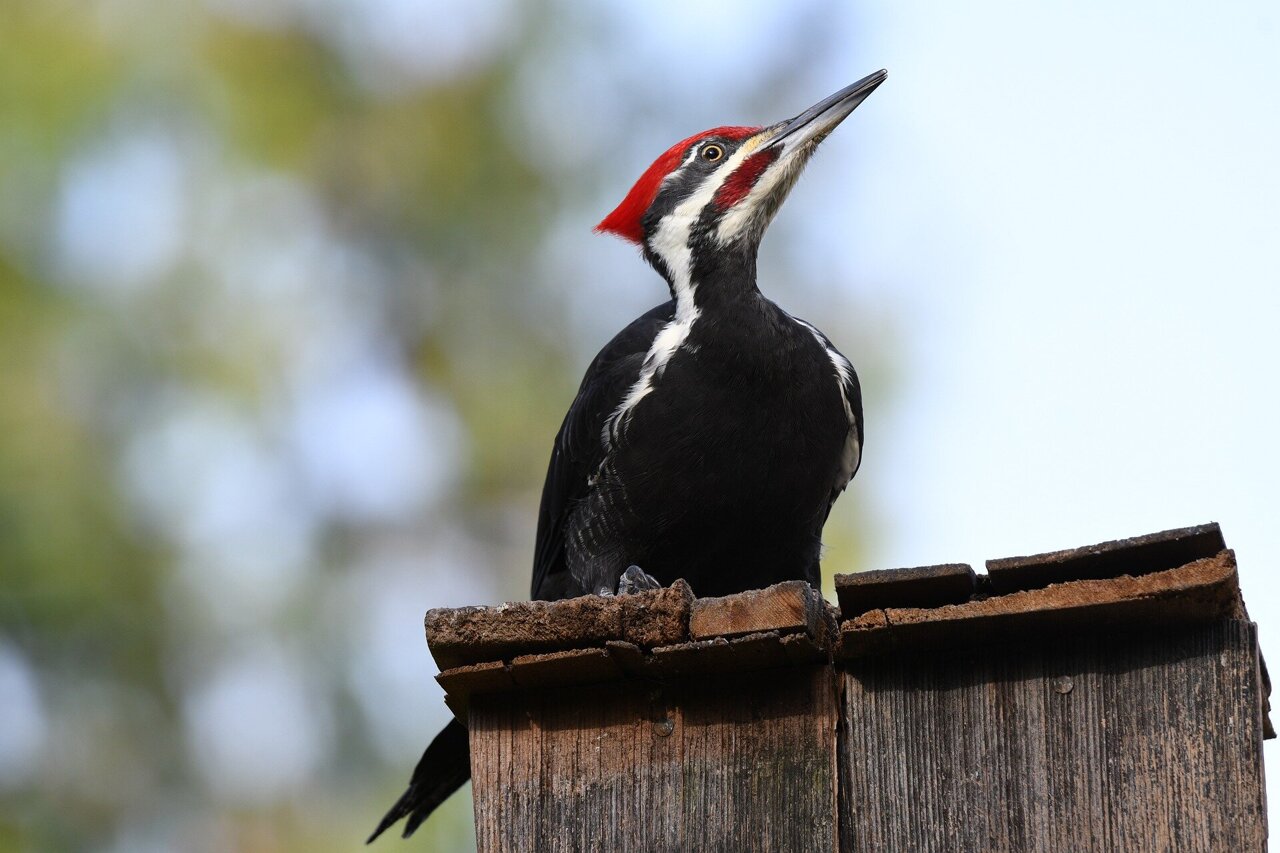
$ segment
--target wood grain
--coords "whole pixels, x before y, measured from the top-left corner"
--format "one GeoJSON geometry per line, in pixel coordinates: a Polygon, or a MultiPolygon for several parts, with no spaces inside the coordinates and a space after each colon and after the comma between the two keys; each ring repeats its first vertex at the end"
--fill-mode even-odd
{"type": "Polygon", "coordinates": [[[803,581],[792,581],[777,584],[761,590],[750,591],[723,597],[694,599],[690,616],[690,637],[695,640],[723,637],[727,638],[766,631],[793,632],[806,632],[816,637],[822,630],[821,623],[825,616],[825,608],[820,593],[803,581]]]}
{"type": "Polygon", "coordinates": [[[810,665],[732,676],[720,675],[647,683],[640,680],[473,697],[470,714],[473,781],[478,846],[481,851],[644,851],[741,850],[832,851],[836,843],[836,700],[834,672],[826,665],[810,665]]]}
{"type": "Polygon", "coordinates": [[[996,647],[956,654],[911,655],[849,661],[843,679],[845,696],[839,743],[841,850],[871,851],[1253,851],[1266,849],[1265,799],[1262,772],[1262,723],[1256,629],[1250,622],[1228,620],[1212,625],[1124,635],[1058,636],[1051,644],[996,647]]]}

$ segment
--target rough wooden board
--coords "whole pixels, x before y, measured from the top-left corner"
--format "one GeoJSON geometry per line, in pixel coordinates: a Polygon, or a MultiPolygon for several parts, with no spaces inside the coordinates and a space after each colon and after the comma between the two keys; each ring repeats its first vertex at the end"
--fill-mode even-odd
{"type": "Polygon", "coordinates": [[[463,666],[441,672],[436,676],[436,680],[448,694],[470,694],[476,692],[487,692],[509,690],[514,686],[509,668],[502,661],[463,666]]]}
{"type": "Polygon", "coordinates": [[[679,579],[670,588],[652,593],[620,596],[616,598],[622,617],[622,635],[620,639],[637,645],[643,648],[652,648],[680,641],[688,636],[688,627],[694,598],[692,590],[683,579],[679,579]]]}
{"type": "Polygon", "coordinates": [[[515,656],[589,647],[602,647],[608,640],[627,640],[651,647],[681,642],[686,639],[692,595],[687,584],[679,580],[672,587],[625,596],[608,597],[591,595],[555,602],[517,602],[491,607],[473,607],[428,610],[425,621],[428,644],[441,671],[468,664],[511,659],[515,656]]]}
{"type": "Polygon", "coordinates": [[[944,564],[940,565],[911,568],[877,570],[835,575],[835,586],[843,618],[848,619],[870,610],[889,607],[932,607],[966,602],[974,592],[976,580],[972,567],[966,564],[944,564]]]}
{"type": "Polygon", "coordinates": [[[621,677],[621,671],[607,651],[601,647],[540,654],[519,656],[512,660],[510,667],[511,677],[516,687],[526,688],[589,683],[611,680],[621,677]]]}
{"type": "Polygon", "coordinates": [[[840,738],[841,850],[1126,851],[1249,851],[1265,849],[1266,833],[1256,635],[1252,624],[1231,620],[1208,626],[1165,629],[1138,635],[1056,634],[1042,643],[982,648],[955,654],[935,652],[856,660],[848,664],[840,738]]]}
{"type": "Polygon", "coordinates": [[[719,637],[655,649],[651,656],[650,671],[654,676],[667,677],[703,673],[734,672],[783,666],[787,662],[778,631],[768,631],[731,639],[719,637]]]}
{"type": "Polygon", "coordinates": [[[1124,575],[1136,576],[1169,569],[1212,556],[1227,548],[1220,529],[1216,522],[1194,527],[1166,531],[1084,547],[1029,556],[988,560],[986,566],[992,590],[997,594],[1044,587],[1050,584],[1076,580],[1109,578],[1124,575]]]}
{"type": "Polygon", "coordinates": [[[727,638],[766,631],[793,632],[807,632],[815,636],[819,633],[823,612],[823,603],[820,593],[803,581],[789,581],[771,586],[765,589],[750,591],[728,596],[695,599],[690,616],[690,637],[695,640],[723,637],[727,638]]]}
{"type": "Polygon", "coordinates": [[[832,851],[835,847],[835,757],[836,695],[833,672],[826,666],[779,669],[766,679],[755,676],[706,676],[654,685],[638,681],[533,691],[509,696],[475,696],[470,721],[474,798],[479,851],[624,851],[747,850],[832,851]]]}
{"type": "Polygon", "coordinates": [[[500,661],[459,667],[439,673],[435,679],[446,692],[445,703],[458,719],[465,724],[469,710],[470,696],[476,692],[502,692],[511,690],[514,686],[509,667],[500,661]]]}
{"type": "Polygon", "coordinates": [[[837,659],[889,653],[896,650],[929,648],[942,650],[957,644],[989,643],[1024,636],[1046,636],[1058,632],[1076,632],[1089,628],[1138,624],[1207,622],[1241,615],[1234,553],[1229,551],[1173,569],[1142,576],[1078,581],[961,604],[929,609],[885,609],[870,611],[842,624],[837,659]]]}
{"type": "Polygon", "coordinates": [[[472,663],[508,660],[519,655],[602,644],[607,639],[621,639],[621,618],[619,610],[612,599],[598,596],[584,596],[559,602],[519,602],[490,607],[471,607],[452,609],[432,609],[426,615],[425,626],[429,649],[441,670],[472,663]]]}

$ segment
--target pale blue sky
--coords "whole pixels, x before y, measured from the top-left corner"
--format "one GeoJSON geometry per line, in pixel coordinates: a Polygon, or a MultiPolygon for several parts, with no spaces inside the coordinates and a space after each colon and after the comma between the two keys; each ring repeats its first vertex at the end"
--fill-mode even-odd
{"type": "MultiPolygon", "coordinates": [[[[1280,334],[1280,58],[1277,7],[1264,3],[906,4],[868,6],[862,24],[872,32],[865,64],[888,66],[891,76],[853,132],[830,144],[859,154],[859,204],[852,227],[866,230],[864,266],[905,312],[901,330],[911,355],[897,373],[906,388],[890,423],[872,429],[860,485],[882,497],[889,534],[878,544],[878,564],[909,565],[1039,552],[1215,519],[1238,556],[1243,589],[1265,652],[1280,656],[1280,526],[1277,521],[1280,334]]],[[[1266,748],[1273,793],[1280,781],[1273,741],[1266,748]]]]}
{"type": "MultiPolygon", "coordinates": [[[[980,1],[962,4],[907,2],[868,4],[832,17],[824,40],[844,40],[847,51],[819,51],[803,74],[819,96],[882,66],[890,78],[824,146],[774,225],[792,239],[763,245],[762,288],[800,268],[830,287],[786,295],[798,312],[820,321],[857,364],[861,342],[847,332],[888,317],[893,387],[867,386],[868,434],[864,463],[851,489],[870,498],[878,524],[869,566],[906,566],[1033,553],[1216,520],[1239,558],[1242,586],[1264,650],[1280,656],[1280,525],[1277,520],[1280,335],[1280,17],[1273,3],[1025,3],[980,1]]],[[[700,29],[709,63],[759,56],[750,37],[720,40],[700,29]]],[[[675,37],[657,26],[667,44],[686,44],[686,27],[675,24],[675,37]]],[[[1280,783],[1273,744],[1267,745],[1273,792],[1280,783]]],[[[673,5],[672,20],[689,22],[684,2],[673,5]]],[[[733,75],[710,71],[717,86],[733,75]]]]}

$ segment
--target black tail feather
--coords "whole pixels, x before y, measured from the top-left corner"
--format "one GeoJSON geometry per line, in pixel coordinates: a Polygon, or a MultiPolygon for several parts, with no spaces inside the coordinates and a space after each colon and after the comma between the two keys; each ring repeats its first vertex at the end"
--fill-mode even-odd
{"type": "Polygon", "coordinates": [[[388,828],[407,816],[403,837],[409,837],[433,811],[470,778],[470,755],[467,729],[455,719],[451,721],[432,741],[425,751],[413,773],[407,790],[385,815],[365,843],[371,843],[388,828]]]}

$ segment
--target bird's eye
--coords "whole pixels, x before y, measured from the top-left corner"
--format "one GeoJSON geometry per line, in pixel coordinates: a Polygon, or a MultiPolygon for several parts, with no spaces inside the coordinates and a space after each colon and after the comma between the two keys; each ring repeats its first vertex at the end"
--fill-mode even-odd
{"type": "Polygon", "coordinates": [[[708,144],[701,150],[701,156],[705,161],[714,163],[720,161],[724,156],[725,152],[723,147],[717,144],[708,144]]]}

